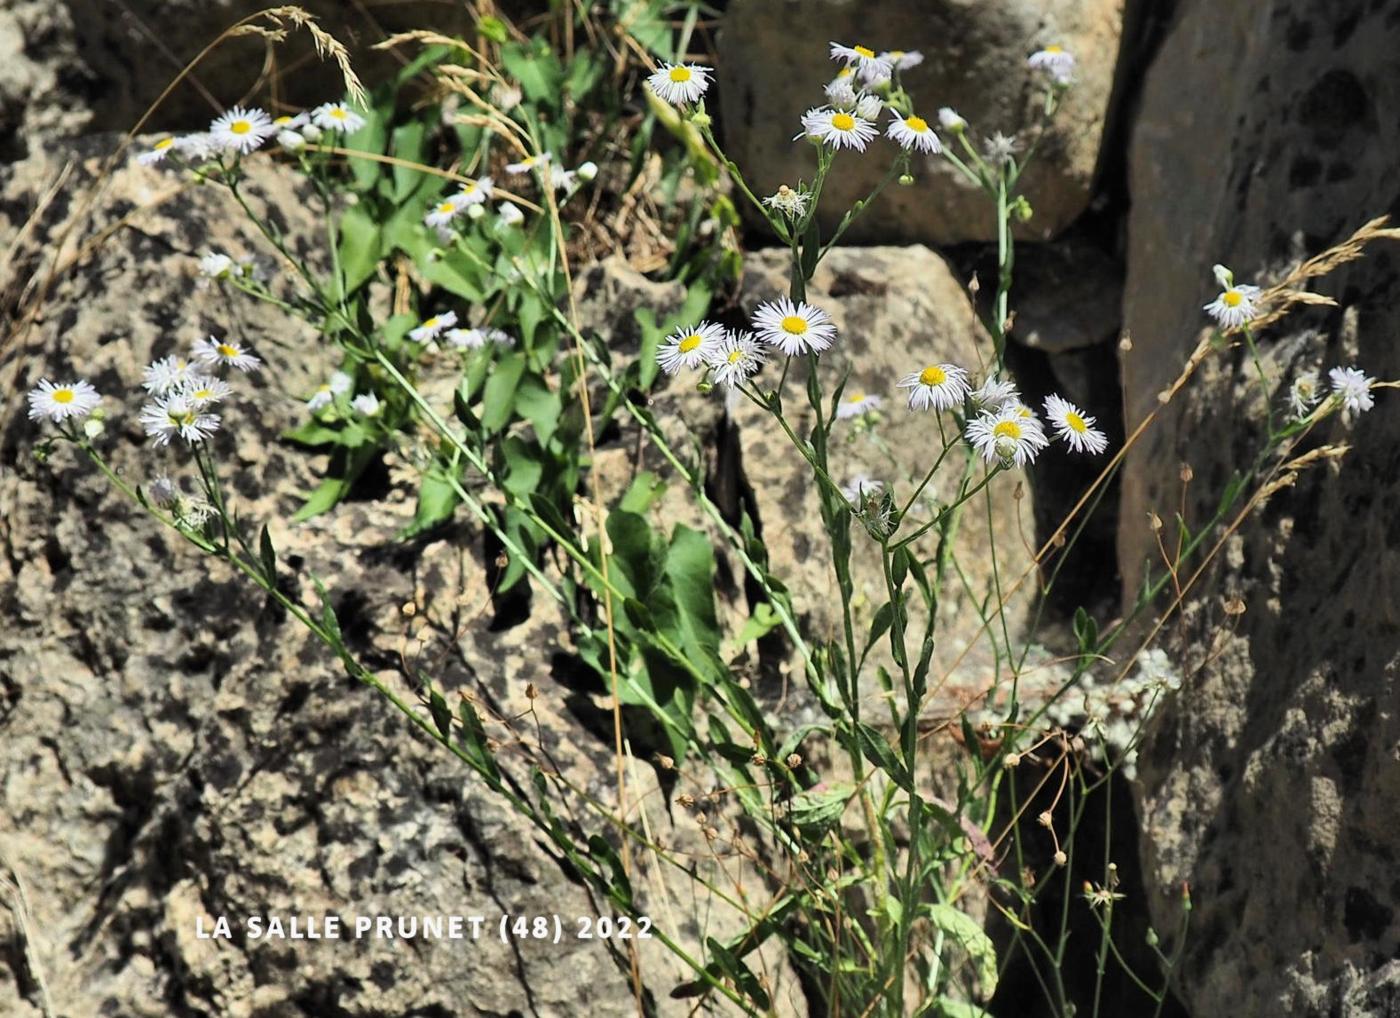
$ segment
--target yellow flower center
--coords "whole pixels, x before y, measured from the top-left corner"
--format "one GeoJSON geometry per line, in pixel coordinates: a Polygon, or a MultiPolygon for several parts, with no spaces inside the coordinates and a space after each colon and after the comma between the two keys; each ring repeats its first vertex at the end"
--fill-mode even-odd
{"type": "Polygon", "coordinates": [[[905,51],[897,50],[891,52],[891,56],[897,59],[902,59],[905,55],[905,51]]]}
{"type": "Polygon", "coordinates": [[[681,353],[690,353],[700,346],[703,341],[703,337],[698,334],[691,334],[684,338],[679,344],[678,348],[681,353]]]}
{"type": "Polygon", "coordinates": [[[62,404],[67,404],[73,402],[75,398],[75,394],[71,389],[65,388],[61,388],[53,391],[51,397],[54,402],[62,404]]]}
{"type": "Polygon", "coordinates": [[[943,384],[947,379],[947,373],[938,366],[928,366],[919,374],[919,382],[924,385],[929,386],[938,386],[943,384]]]}
{"type": "Polygon", "coordinates": [[[928,123],[922,118],[915,116],[910,116],[903,121],[908,128],[917,133],[925,133],[929,128],[928,123]]]}
{"type": "Polygon", "coordinates": [[[782,329],[789,334],[794,335],[802,335],[808,330],[809,326],[807,321],[802,317],[795,315],[788,315],[782,319],[780,324],[782,329]]]}
{"type": "Polygon", "coordinates": [[[347,111],[339,108],[332,108],[329,112],[330,116],[336,119],[341,120],[345,119],[347,115],[347,111]]]}
{"type": "Polygon", "coordinates": [[[1025,406],[1021,406],[1018,410],[1018,416],[1023,419],[1031,418],[1032,414],[1031,410],[1025,406]]]}
{"type": "Polygon", "coordinates": [[[445,201],[438,206],[438,211],[445,214],[455,212],[455,204],[449,201],[445,201]]]}
{"type": "Polygon", "coordinates": [[[201,400],[211,398],[213,395],[213,390],[206,388],[202,388],[197,390],[196,390],[191,394],[193,398],[201,400]]]}
{"type": "Polygon", "coordinates": [[[426,320],[422,323],[422,327],[430,329],[436,327],[438,323],[438,318],[435,316],[426,320]]]}
{"type": "Polygon", "coordinates": [[[739,363],[743,356],[743,351],[739,349],[736,349],[729,354],[727,358],[728,364],[733,365],[739,363]]]}
{"type": "Polygon", "coordinates": [[[1057,44],[1053,44],[1045,47],[1045,52],[1049,54],[1058,54],[1064,52],[1063,47],[1057,44]]]}
{"type": "Polygon", "coordinates": [[[1228,307],[1233,308],[1237,307],[1242,303],[1243,297],[1238,291],[1231,289],[1224,292],[1221,297],[1222,302],[1228,307]]]}
{"type": "Polygon", "coordinates": [[[867,59],[873,59],[875,55],[874,51],[864,46],[857,45],[853,47],[854,52],[867,59]]]}
{"type": "Polygon", "coordinates": [[[168,420],[177,427],[181,427],[192,425],[195,420],[195,414],[192,410],[178,411],[172,410],[167,411],[168,420]]]}
{"type": "Polygon", "coordinates": [[[1016,422],[1007,420],[1000,422],[994,427],[993,432],[994,437],[999,438],[1008,438],[1012,440],[1019,440],[1022,436],[1022,429],[1016,422]]]}
{"type": "Polygon", "coordinates": [[[670,69],[668,76],[671,82],[679,84],[687,82],[691,80],[693,76],[692,72],[689,68],[681,66],[677,66],[670,69]]]}
{"type": "Polygon", "coordinates": [[[836,75],[837,80],[839,80],[851,77],[854,73],[851,67],[847,66],[842,68],[836,75]]]}
{"type": "Polygon", "coordinates": [[[229,126],[230,132],[237,135],[243,135],[249,133],[252,128],[251,122],[247,120],[235,120],[229,126]]]}
{"type": "Polygon", "coordinates": [[[850,131],[854,129],[855,125],[855,118],[849,114],[843,112],[834,114],[831,120],[832,127],[840,131],[850,131]]]}
{"type": "Polygon", "coordinates": [[[472,194],[477,190],[478,186],[477,181],[469,181],[463,184],[462,189],[465,194],[472,194]]]}
{"type": "Polygon", "coordinates": [[[222,343],[217,345],[217,351],[223,356],[229,358],[234,358],[240,356],[240,351],[235,347],[226,343],[222,343]]]}
{"type": "Polygon", "coordinates": [[[848,401],[853,404],[858,404],[864,402],[866,398],[865,393],[856,393],[847,397],[848,401]]]}
{"type": "Polygon", "coordinates": [[[1082,417],[1076,412],[1070,411],[1065,415],[1065,423],[1074,431],[1078,433],[1086,433],[1088,429],[1086,424],[1082,417]]]}
{"type": "Polygon", "coordinates": [[[278,126],[284,126],[290,124],[294,118],[285,114],[274,119],[273,123],[278,126]]]}
{"type": "Polygon", "coordinates": [[[174,137],[163,139],[155,144],[154,150],[161,151],[168,149],[174,145],[174,137]]]}

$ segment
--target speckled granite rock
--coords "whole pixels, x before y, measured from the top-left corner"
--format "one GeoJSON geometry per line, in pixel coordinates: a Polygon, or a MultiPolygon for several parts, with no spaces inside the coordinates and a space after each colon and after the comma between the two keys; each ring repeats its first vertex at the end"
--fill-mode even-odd
{"type": "MultiPolygon", "coordinates": [[[[1196,906],[1178,991],[1196,1015],[1380,1018],[1400,1013],[1400,823],[1400,529],[1400,406],[1388,391],[1353,428],[1331,418],[1309,441],[1351,444],[1340,469],[1319,466],[1248,521],[1222,554],[1173,641],[1188,678],[1141,757],[1138,794],[1145,830],[1143,859],[1158,930],[1175,929],[1181,881],[1189,881],[1196,906]],[[1248,612],[1235,623],[1223,614],[1223,600],[1242,597],[1248,612]]],[[[1154,408],[1157,393],[1175,377],[1205,322],[1199,308],[1214,294],[1210,264],[1223,261],[1245,282],[1274,279],[1290,262],[1336,243],[1373,215],[1400,210],[1395,170],[1400,154],[1400,79],[1394,74],[1400,15],[1393,5],[1286,0],[1239,5],[1187,0],[1179,7],[1146,82],[1129,152],[1132,196],[1125,319],[1133,347],[1122,359],[1128,430],[1154,408]]],[[[1264,417],[1249,359],[1238,349],[1208,360],[1200,377],[1169,409],[1125,468],[1120,558],[1130,592],[1147,559],[1158,565],[1146,512],[1169,518],[1180,502],[1179,464],[1195,470],[1186,512],[1198,521],[1213,509],[1230,471],[1249,464],[1264,417]]],[[[1265,369],[1285,386],[1296,371],[1354,362],[1379,378],[1400,378],[1399,245],[1383,241],[1318,285],[1342,306],[1298,315],[1260,336],[1265,369]]]]}
{"type": "MultiPolygon", "coordinates": [[[[537,842],[534,829],[364,687],[350,680],[301,628],[239,579],[155,526],[64,447],[44,466],[30,455],[37,431],[25,417],[22,393],[44,374],[86,374],[108,397],[108,447],[114,466],[133,482],[182,465],[178,450],[154,451],[136,426],[134,389],[145,361],[186,344],[212,325],[234,323],[269,367],[239,386],[215,445],[243,513],[283,521],[315,480],[322,461],[277,439],[303,412],[301,396],[332,367],[327,350],[287,319],[196,285],[194,258],[208,244],[245,254],[253,249],[213,188],[184,188],[175,176],[135,167],[120,169],[92,212],[78,198],[111,143],[110,137],[36,156],[0,173],[0,247],[8,247],[51,180],[72,159],[73,175],[20,243],[3,286],[9,335],[25,280],[54,259],[59,268],[33,327],[20,329],[0,368],[0,600],[6,624],[0,628],[0,901],[0,1006],[0,1015],[38,1016],[46,994],[56,1016],[400,1016],[625,1014],[634,1010],[629,980],[600,942],[532,943],[348,940],[199,939],[197,923],[262,914],[371,915],[606,913],[537,842]],[[127,222],[74,260],[73,252],[123,215],[127,222]]],[[[606,801],[614,793],[610,735],[596,734],[601,700],[573,689],[567,621],[540,599],[508,619],[493,611],[482,534],[462,522],[406,545],[392,537],[412,516],[411,470],[388,456],[382,493],[353,499],[302,527],[271,527],[290,588],[312,604],[311,575],[327,582],[351,647],[406,697],[402,660],[428,667],[448,693],[468,692],[503,715],[523,712],[533,682],[543,747],[579,790],[606,801]]],[[[314,259],[318,226],[299,211],[295,185],[275,173],[254,173],[251,186],[283,210],[291,242],[314,259]]],[[[657,835],[686,852],[704,843],[692,820],[666,812],[650,767],[631,776],[657,835]]],[[[688,1010],[663,994],[683,976],[652,943],[641,958],[664,1015],[688,1010]]],[[[725,937],[734,925],[720,910],[704,933],[725,937]]],[[[679,914],[682,939],[700,933],[679,914]]],[[[783,986],[781,957],[766,969],[783,986]]]]}

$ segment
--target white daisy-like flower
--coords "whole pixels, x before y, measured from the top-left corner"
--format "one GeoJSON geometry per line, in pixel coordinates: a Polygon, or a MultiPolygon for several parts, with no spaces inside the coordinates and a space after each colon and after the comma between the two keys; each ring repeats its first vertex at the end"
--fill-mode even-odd
{"type": "Polygon", "coordinates": [[[883,482],[871,478],[864,474],[857,474],[850,478],[840,489],[843,496],[851,503],[859,507],[870,497],[877,496],[884,490],[883,482]]]}
{"type": "Polygon", "coordinates": [[[1058,435],[1076,452],[1088,452],[1095,455],[1101,454],[1107,448],[1108,438],[1104,432],[1095,428],[1096,418],[1085,414],[1080,408],[1056,394],[1046,397],[1044,405],[1047,417],[1058,435]]]}
{"type": "Polygon", "coordinates": [[[500,203],[497,207],[498,222],[502,225],[508,227],[516,226],[524,221],[524,213],[515,205],[509,201],[500,203]]]}
{"type": "Polygon", "coordinates": [[[751,332],[741,330],[727,331],[721,342],[709,348],[707,360],[715,384],[732,389],[757,372],[766,361],[766,355],[761,345],[751,332]]]}
{"type": "Polygon", "coordinates": [[[353,409],[367,417],[373,417],[379,412],[381,404],[377,396],[372,392],[355,396],[351,402],[353,409]]]}
{"type": "Polygon", "coordinates": [[[301,131],[310,121],[310,115],[305,111],[294,114],[288,114],[280,115],[272,120],[272,124],[280,131],[301,131]]]}
{"type": "Polygon", "coordinates": [[[416,342],[425,342],[436,339],[438,335],[457,324],[457,317],[455,312],[449,311],[425,319],[421,324],[407,333],[409,339],[416,342]]]}
{"type": "Polygon", "coordinates": [[[448,225],[467,208],[467,203],[461,195],[452,195],[444,198],[436,203],[430,211],[424,216],[424,222],[427,226],[437,229],[448,225]]]}
{"type": "Polygon", "coordinates": [[[961,405],[969,392],[967,372],[956,365],[944,363],[929,365],[920,371],[903,376],[897,384],[899,388],[909,388],[908,405],[911,411],[935,410],[942,411],[961,405]]]}
{"type": "Polygon", "coordinates": [[[460,328],[451,328],[444,333],[445,340],[453,347],[459,349],[478,349],[484,346],[486,342],[486,335],[484,330],[477,328],[464,329],[460,328]]]}
{"type": "Polygon", "coordinates": [[[547,152],[536,156],[529,156],[518,162],[507,164],[505,170],[512,174],[521,174],[530,172],[536,168],[550,164],[552,160],[551,154],[547,152]]]}
{"type": "Polygon", "coordinates": [[[211,252],[201,257],[198,266],[199,275],[211,280],[226,279],[237,273],[237,263],[228,255],[217,252],[211,252]]]}
{"type": "Polygon", "coordinates": [[[515,346],[515,338],[507,332],[501,329],[492,327],[489,327],[484,330],[487,342],[500,346],[509,348],[515,346]]]}
{"type": "Polygon", "coordinates": [[[968,123],[963,117],[950,107],[940,107],[937,114],[940,125],[944,130],[954,133],[959,133],[966,130],[968,123]]]}
{"type": "Polygon", "coordinates": [[[1328,376],[1334,396],[1340,398],[1345,409],[1355,415],[1371,409],[1374,405],[1374,398],[1371,393],[1371,388],[1376,382],[1375,378],[1366,376],[1362,370],[1352,367],[1335,367],[1329,371],[1328,376]]]}
{"type": "Polygon", "coordinates": [[[1239,285],[1227,285],[1217,297],[1202,308],[1215,319],[1220,327],[1228,329],[1241,326],[1258,316],[1259,312],[1258,299],[1261,293],[1260,287],[1241,284],[1239,285]]]}
{"type": "Polygon", "coordinates": [[[855,108],[856,116],[873,121],[877,120],[884,108],[884,103],[877,95],[863,94],[858,97],[855,108]]]}
{"type": "Polygon", "coordinates": [[[902,117],[896,112],[885,133],[903,148],[933,154],[941,153],[942,145],[939,139],[926,120],[914,115],[902,117]]]}
{"type": "Polygon", "coordinates": [[[145,490],[145,494],[150,502],[158,508],[166,509],[172,507],[181,498],[182,494],[178,483],[165,474],[155,478],[145,490]]]}
{"type": "Polygon", "coordinates": [[[192,444],[203,441],[218,429],[220,420],[218,415],[201,412],[198,406],[181,391],[165,396],[157,397],[141,409],[140,422],[149,436],[155,438],[157,445],[165,446],[177,435],[192,444]]]}
{"type": "Polygon", "coordinates": [[[893,70],[900,71],[907,70],[922,63],[925,57],[918,51],[909,51],[896,50],[879,53],[879,59],[887,63],[893,70]]]}
{"type": "Polygon", "coordinates": [[[707,91],[713,68],[694,64],[672,64],[664,63],[646,79],[646,85],[653,93],[667,103],[677,106],[695,102],[707,91]]]}
{"type": "Polygon", "coordinates": [[[312,121],[323,130],[338,130],[349,134],[360,130],[366,123],[365,118],[343,102],[324,103],[312,111],[312,121]]]}
{"type": "Polygon", "coordinates": [[[878,128],[868,120],[853,113],[827,108],[813,108],[802,116],[803,135],[815,138],[838,149],[844,147],[863,152],[870,141],[878,135],[878,128]]]}
{"type": "Polygon", "coordinates": [[[968,424],[965,433],[967,439],[988,464],[999,463],[1021,467],[1032,461],[1050,443],[1034,414],[1024,415],[1021,407],[1009,407],[998,412],[982,414],[968,424]]]}
{"type": "Polygon", "coordinates": [[[763,203],[794,221],[801,219],[806,213],[810,196],[807,192],[795,190],[785,185],[780,185],[776,193],[764,198],[763,203]]]}
{"type": "Polygon", "coordinates": [[[163,161],[175,148],[177,140],[173,137],[166,137],[155,143],[152,148],[138,155],[137,162],[142,165],[154,165],[163,161]]]}
{"type": "Polygon", "coordinates": [[[676,375],[683,369],[691,370],[699,368],[707,362],[711,353],[725,340],[725,329],[716,323],[702,322],[692,328],[682,328],[670,335],[657,350],[657,362],[668,375],[676,375]]]}
{"type": "Polygon", "coordinates": [[[830,104],[834,107],[839,109],[850,110],[855,108],[858,99],[852,77],[836,78],[825,86],[824,91],[830,104]]]}
{"type": "Polygon", "coordinates": [[[892,70],[891,63],[877,54],[871,49],[862,45],[848,46],[830,42],[830,55],[833,60],[843,60],[847,65],[855,68],[857,74],[864,80],[876,79],[889,76],[892,70]]]}
{"type": "Polygon", "coordinates": [[[494,182],[491,176],[485,176],[478,179],[467,179],[462,183],[457,197],[468,206],[480,204],[489,200],[494,192],[494,182]]]}
{"type": "Polygon", "coordinates": [[[172,355],[153,362],[143,369],[143,388],[154,395],[163,395],[177,388],[184,387],[194,378],[199,377],[194,363],[172,355]]]}
{"type": "Polygon", "coordinates": [[[990,376],[976,389],[971,392],[969,399],[975,409],[980,412],[999,410],[1009,403],[1019,403],[1019,392],[1013,382],[990,376]]]}
{"type": "Polygon", "coordinates": [[[212,122],[209,133],[214,144],[221,149],[247,154],[257,149],[270,137],[279,132],[266,112],[260,109],[246,109],[237,105],[212,122]]]}
{"type": "Polygon", "coordinates": [[[258,370],[261,366],[261,360],[236,341],[228,339],[221,340],[210,336],[196,342],[192,349],[192,355],[196,361],[213,366],[228,365],[244,373],[258,370]]]}
{"type": "Polygon", "coordinates": [[[303,134],[293,130],[282,130],[277,134],[276,139],[278,146],[283,150],[290,153],[298,152],[305,147],[307,141],[303,134]]]}
{"type": "Polygon", "coordinates": [[[984,155],[988,162],[995,166],[1012,163],[1016,154],[1021,150],[1022,145],[1020,140],[1015,134],[1007,135],[999,131],[984,141],[983,149],[984,155]]]}
{"type": "Polygon", "coordinates": [[[306,401],[307,407],[314,412],[321,410],[330,405],[334,399],[334,394],[328,382],[320,385],[306,401]]]}
{"type": "Polygon", "coordinates": [[[867,394],[860,391],[857,391],[844,395],[837,407],[836,412],[837,419],[847,419],[864,415],[880,409],[883,401],[879,396],[867,394]]]}
{"type": "Polygon", "coordinates": [[[314,411],[321,409],[330,404],[336,395],[342,395],[350,391],[353,386],[353,376],[343,371],[338,370],[333,372],[329,381],[321,384],[307,401],[309,408],[314,411]]]}
{"type": "Polygon", "coordinates": [[[220,147],[210,132],[197,132],[175,138],[174,147],[176,153],[193,162],[201,162],[212,158],[218,151],[220,147]]]}
{"type": "Polygon", "coordinates": [[[499,82],[491,88],[490,96],[492,101],[498,109],[504,112],[508,112],[518,106],[523,100],[523,92],[518,86],[504,82],[499,82]]]}
{"type": "Polygon", "coordinates": [[[234,391],[229,383],[219,378],[197,375],[190,378],[179,390],[186,397],[199,409],[227,398],[234,391]]]}
{"type": "Polygon", "coordinates": [[[1044,71],[1058,84],[1070,84],[1075,63],[1074,56],[1058,45],[1051,45],[1033,53],[1026,62],[1031,69],[1044,71]]]}
{"type": "Polygon", "coordinates": [[[1290,385],[1289,406],[1298,419],[1306,418],[1321,398],[1321,383],[1317,371],[1306,371],[1299,374],[1290,385]]]}
{"type": "Polygon", "coordinates": [[[43,378],[27,397],[29,406],[28,419],[35,421],[46,418],[56,423],[72,418],[81,418],[90,414],[99,404],[101,397],[95,388],[85,380],[62,383],[55,383],[43,378]]]}
{"type": "Polygon", "coordinates": [[[819,353],[829,348],[836,338],[836,329],[827,312],[805,302],[794,303],[789,297],[782,297],[777,300],[760,304],[752,316],[752,325],[759,339],[791,356],[807,353],[819,353]]]}
{"type": "Polygon", "coordinates": [[[550,164],[550,184],[556,191],[571,192],[577,185],[577,172],[572,170],[566,170],[558,164],[550,164]]]}

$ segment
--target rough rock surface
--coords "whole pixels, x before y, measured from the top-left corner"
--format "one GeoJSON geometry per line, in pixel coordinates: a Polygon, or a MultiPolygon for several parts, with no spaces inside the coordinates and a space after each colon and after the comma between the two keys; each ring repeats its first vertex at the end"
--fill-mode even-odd
{"type": "MultiPolygon", "coordinates": [[[[920,4],[850,0],[735,0],[728,8],[720,33],[717,83],[727,151],[761,195],[814,173],[815,157],[806,141],[793,142],[803,110],[826,102],[822,89],[841,66],[828,58],[828,41],[866,45],[875,50],[920,50],[927,59],[904,75],[907,89],[931,123],[939,106],[952,106],[969,120],[974,144],[996,132],[1015,133],[1034,125],[1040,93],[1024,63],[1033,50],[1058,42],[1078,57],[1076,80],[1023,185],[1036,216],[1021,233],[1027,237],[1051,237],[1067,225],[1087,206],[1112,88],[1122,25],[1122,0],[1055,0],[1051,4],[1000,0],[994,4],[949,0],[920,4]]],[[[940,156],[914,158],[915,187],[891,186],[851,230],[851,239],[864,242],[941,244],[995,239],[995,221],[979,191],[969,189],[940,156]]],[[[862,155],[843,153],[825,187],[822,206],[832,215],[822,226],[832,229],[843,211],[878,184],[894,152],[893,143],[881,139],[862,155]]]]}
{"type": "MultiPolygon", "coordinates": [[[[1400,1009],[1400,896],[1396,803],[1400,788],[1400,493],[1400,421],[1392,393],[1378,393],[1377,408],[1352,426],[1330,418],[1302,448],[1337,441],[1352,445],[1339,469],[1317,467],[1250,519],[1224,550],[1176,640],[1188,681],[1141,757],[1139,799],[1145,830],[1144,860],[1158,930],[1175,929],[1179,882],[1189,880],[1195,904],[1185,966],[1176,985],[1194,1014],[1388,1017],[1400,1009]],[[1227,594],[1243,598],[1248,612],[1234,623],[1222,611],[1227,594]]],[[[1245,282],[1274,280],[1290,262],[1338,242],[1372,215],[1400,212],[1394,168],[1400,156],[1400,81],[1394,73],[1400,14],[1393,5],[1278,0],[1261,6],[1187,0],[1180,7],[1146,80],[1130,152],[1132,204],[1125,322],[1133,345],[1122,361],[1128,430],[1156,406],[1156,394],[1175,377],[1205,322],[1198,308],[1215,294],[1209,266],[1223,261],[1245,282]]],[[[1125,469],[1120,558],[1130,592],[1146,558],[1158,563],[1145,520],[1150,509],[1168,519],[1180,502],[1179,464],[1195,470],[1187,512],[1197,521],[1212,511],[1231,470],[1247,465],[1258,446],[1264,414],[1248,357],[1239,348],[1209,358],[1194,384],[1169,407],[1125,469]]],[[[1377,378],[1400,377],[1398,246],[1384,241],[1318,285],[1343,306],[1294,316],[1259,337],[1266,371],[1281,384],[1276,409],[1296,371],[1356,362],[1377,378]]]]}
{"type": "MultiPolygon", "coordinates": [[[[633,1011],[628,980],[599,942],[341,941],[199,940],[195,921],[263,914],[444,914],[606,914],[537,842],[534,830],[368,689],[351,681],[301,628],[237,577],[155,525],[64,446],[43,466],[30,455],[37,429],[25,419],[22,394],[42,375],[86,374],[106,395],[111,461],[132,482],[188,468],[177,450],[155,451],[134,422],[141,365],[217,326],[235,325],[269,367],[239,385],[216,445],[241,510],[253,519],[286,520],[322,463],[276,438],[303,414],[302,395],[332,367],[328,351],[282,316],[196,285],[194,257],[209,244],[243,255],[256,247],[213,188],[183,188],[175,176],[135,167],[119,170],[95,212],[79,200],[112,137],[30,158],[8,169],[0,183],[0,246],[8,247],[51,180],[71,158],[69,185],[23,238],[2,291],[12,299],[42,253],[64,264],[34,325],[5,359],[0,427],[0,602],[6,622],[0,637],[0,901],[0,1014],[38,1018],[46,996],[55,1016],[171,1016],[621,1014],[633,1011]],[[128,221],[76,262],[65,256],[122,215],[128,221]]],[[[533,682],[543,744],[575,786],[606,801],[613,783],[610,743],[588,732],[601,708],[573,692],[548,648],[568,647],[568,623],[539,598],[522,618],[498,618],[489,597],[489,558],[478,530],[461,523],[404,546],[392,537],[412,516],[411,472],[387,459],[387,491],[352,500],[301,527],[271,526],[289,586],[312,604],[311,575],[326,581],[352,647],[407,698],[400,661],[422,663],[451,695],[467,691],[502,714],[523,711],[533,682]]],[[[313,261],[319,226],[307,219],[292,183],[274,174],[254,174],[251,186],[284,212],[288,237],[313,261]]],[[[652,828],[682,849],[701,839],[693,823],[655,808],[652,828]]],[[[642,959],[651,984],[662,991],[680,978],[668,956],[649,947],[642,959]]],[[[649,768],[639,767],[634,792],[656,787],[649,768]]],[[[664,1015],[689,1008],[661,998],[664,1015]]],[[[766,968],[783,985],[781,958],[766,968]]],[[[706,933],[725,936],[724,917],[706,933]]]]}
{"type": "MultiPolygon", "coordinates": [[[[41,142],[85,133],[130,129],[188,62],[236,21],[276,4],[250,0],[12,0],[0,6],[0,160],[16,159],[41,142]]],[[[393,32],[429,27],[448,34],[466,31],[470,23],[462,8],[417,0],[407,3],[342,3],[335,0],[311,0],[300,4],[350,50],[354,67],[368,81],[381,80],[385,69],[398,66],[390,56],[368,48],[393,32]]],[[[265,41],[255,36],[228,40],[208,55],[162,104],[146,127],[185,130],[208,120],[213,109],[234,103],[254,89],[265,66],[265,41]]],[[[339,70],[315,58],[309,34],[293,29],[287,42],[274,50],[266,68],[277,80],[273,87],[278,99],[293,105],[315,104],[343,94],[339,70]],[[297,73],[280,76],[294,66],[297,73]]]]}

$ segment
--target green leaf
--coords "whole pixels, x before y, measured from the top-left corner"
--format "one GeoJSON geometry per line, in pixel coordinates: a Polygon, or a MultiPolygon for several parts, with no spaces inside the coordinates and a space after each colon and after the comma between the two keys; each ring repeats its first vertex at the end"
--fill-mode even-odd
{"type": "Polygon", "coordinates": [[[262,569],[265,577],[270,583],[275,583],[276,567],[276,554],[266,524],[263,524],[260,535],[260,554],[262,569]]]}
{"type": "Polygon", "coordinates": [[[429,707],[432,718],[438,730],[444,739],[450,738],[452,725],[452,714],[443,696],[437,690],[431,690],[429,694],[429,707]]]}
{"type": "Polygon", "coordinates": [[[397,540],[408,540],[428,531],[451,518],[460,498],[455,488],[444,472],[448,468],[441,466],[425,473],[422,478],[413,521],[398,533],[397,540]]]}
{"type": "MultiPolygon", "coordinates": [[[[422,164],[425,160],[425,147],[426,125],[424,120],[413,120],[394,129],[392,133],[393,154],[398,160],[422,164]]],[[[395,205],[401,204],[421,186],[426,175],[423,171],[396,164],[391,167],[394,186],[392,198],[395,205]]]]}
{"type": "Polygon", "coordinates": [[[633,894],[631,883],[621,859],[610,843],[600,835],[594,834],[589,838],[588,845],[589,854],[596,860],[605,863],[612,875],[611,893],[612,899],[625,910],[630,911],[632,906],[633,894]]]}
{"type": "Polygon", "coordinates": [[[513,435],[506,438],[499,448],[506,467],[501,485],[514,496],[523,497],[535,491],[543,479],[545,467],[541,450],[537,444],[526,441],[518,436],[513,435]]]}
{"type": "Polygon", "coordinates": [[[1073,623],[1073,631],[1078,641],[1081,654],[1091,653],[1096,649],[1098,632],[1096,623],[1088,614],[1083,607],[1078,607],[1075,612],[1073,623]]]}
{"type": "Polygon", "coordinates": [[[984,1008],[946,996],[940,996],[936,1003],[937,1011],[933,1012],[943,1018],[988,1018],[988,1013],[984,1008]]]}
{"type": "Polygon", "coordinates": [[[886,740],[874,729],[863,723],[857,722],[854,726],[856,737],[865,758],[885,772],[890,778],[907,791],[914,794],[912,777],[906,766],[897,756],[886,740]]]}
{"type": "Polygon", "coordinates": [[[560,105],[563,71],[555,54],[544,44],[543,39],[528,47],[516,44],[503,46],[501,52],[502,61],[508,73],[516,79],[525,95],[532,102],[555,108],[560,105]]]}
{"type": "Polygon", "coordinates": [[[802,239],[801,260],[801,270],[804,280],[810,280],[815,271],[821,248],[820,239],[820,233],[816,217],[814,214],[802,239]]]}
{"type": "Polygon", "coordinates": [[[635,478],[618,504],[618,508],[624,511],[643,515],[659,499],[666,489],[667,484],[650,471],[641,471],[635,478]]]}
{"type": "Polygon", "coordinates": [[[324,584],[317,577],[311,576],[312,581],[322,605],[321,618],[321,627],[331,639],[333,644],[338,651],[343,653],[343,635],[334,609],[324,584]]]}
{"type": "Polygon", "coordinates": [[[790,815],[794,823],[810,833],[817,833],[834,824],[838,821],[855,792],[854,786],[845,782],[832,782],[816,786],[795,795],[790,802],[790,815]]]}
{"type": "Polygon", "coordinates": [[[994,995],[998,980],[998,968],[995,947],[978,922],[970,916],[950,905],[931,903],[924,906],[929,918],[935,926],[958,943],[969,956],[976,967],[981,999],[989,999],[994,995]]]}
{"type": "Polygon", "coordinates": [[[516,352],[507,355],[498,360],[493,371],[488,378],[483,393],[481,422],[488,432],[497,432],[504,428],[511,418],[515,395],[525,368],[524,353],[516,352]]]}
{"type": "Polygon", "coordinates": [[[375,273],[381,259],[381,243],[380,228],[365,204],[347,207],[341,215],[338,254],[340,269],[344,281],[343,293],[340,287],[336,287],[336,295],[342,299],[355,291],[375,273]]]}
{"type": "Polygon", "coordinates": [[[755,975],[739,957],[711,936],[706,939],[707,947],[719,970],[730,978],[739,989],[750,998],[759,1009],[766,1010],[772,1005],[770,999],[755,975]]]}
{"type": "Polygon", "coordinates": [[[735,641],[736,646],[741,647],[761,638],[782,625],[782,618],[769,602],[760,602],[755,605],[753,613],[741,630],[735,641]]]}
{"type": "Polygon", "coordinates": [[[499,18],[492,16],[486,16],[478,19],[476,23],[477,32],[483,36],[499,44],[505,44],[508,39],[508,31],[504,22],[499,18]]]}
{"type": "Polygon", "coordinates": [[[479,716],[471,703],[464,698],[460,703],[458,709],[460,744],[468,760],[476,769],[490,780],[499,781],[499,768],[490,749],[485,731],[479,716]]]}
{"type": "Polygon", "coordinates": [[[666,561],[666,575],[671,584],[684,648],[696,658],[703,657],[713,660],[717,656],[720,642],[714,599],[714,581],[715,563],[713,547],[707,535],[678,524],[674,529],[666,561]]]}
{"type": "Polygon", "coordinates": [[[291,518],[291,522],[296,523],[304,522],[333,508],[349,491],[351,483],[344,477],[328,477],[323,480],[291,518]]]}

